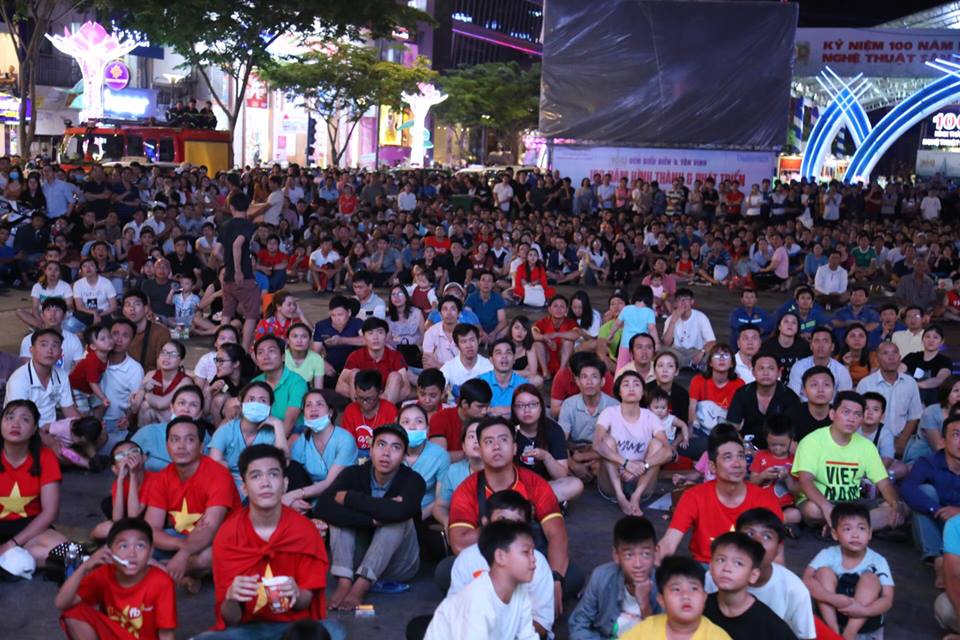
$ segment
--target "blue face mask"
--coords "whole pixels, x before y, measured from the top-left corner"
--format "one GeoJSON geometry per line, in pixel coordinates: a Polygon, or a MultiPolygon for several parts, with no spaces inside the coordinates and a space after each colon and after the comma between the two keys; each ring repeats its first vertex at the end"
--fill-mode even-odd
{"type": "Polygon", "coordinates": [[[242,414],[244,418],[250,422],[257,423],[261,423],[269,417],[271,408],[267,405],[259,402],[244,402],[242,405],[242,414]]]}
{"type": "Polygon", "coordinates": [[[304,426],[308,429],[317,433],[320,433],[325,430],[330,423],[330,419],[329,416],[323,416],[314,419],[306,418],[304,420],[304,426]]]}
{"type": "Polygon", "coordinates": [[[418,431],[408,431],[407,433],[410,447],[417,447],[425,443],[427,439],[428,434],[426,430],[420,430],[418,431]]]}

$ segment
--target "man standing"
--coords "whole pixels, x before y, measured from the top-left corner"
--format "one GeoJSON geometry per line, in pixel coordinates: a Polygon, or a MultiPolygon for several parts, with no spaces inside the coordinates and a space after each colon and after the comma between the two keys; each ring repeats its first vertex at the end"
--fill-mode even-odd
{"type": "Polygon", "coordinates": [[[43,181],[42,190],[46,201],[47,217],[51,219],[57,219],[70,213],[75,205],[79,191],[75,186],[61,180],[57,177],[53,166],[48,164],[42,168],[43,181]]]}
{"type": "Polygon", "coordinates": [[[790,369],[789,387],[805,402],[807,398],[803,391],[802,377],[806,371],[815,366],[828,368],[833,375],[835,392],[851,390],[853,386],[849,371],[844,365],[832,357],[835,348],[833,334],[829,328],[824,326],[813,329],[810,341],[812,355],[798,360],[790,369]]]}
{"type": "Polygon", "coordinates": [[[512,202],[514,198],[514,193],[509,174],[505,173],[501,177],[501,181],[494,186],[493,191],[495,204],[502,213],[509,213],[511,208],[512,202]]]}
{"type": "Polygon", "coordinates": [[[219,234],[219,240],[224,249],[224,270],[222,324],[229,324],[234,318],[238,310],[242,314],[243,326],[241,343],[245,350],[249,350],[253,341],[254,331],[260,316],[260,290],[255,281],[250,253],[250,242],[256,230],[254,225],[247,217],[254,217],[271,205],[267,203],[251,206],[249,199],[242,192],[235,192],[229,200],[232,217],[223,224],[219,234]]]}
{"type": "Polygon", "coordinates": [[[801,408],[800,400],[791,389],[779,382],[779,365],[776,356],[770,353],[760,352],[753,359],[753,369],[752,376],[754,380],[736,391],[728,408],[726,420],[740,427],[741,436],[753,435],[753,444],[760,449],[766,449],[765,423],[769,416],[783,415],[795,419],[801,408]]]}
{"type": "MultiPolygon", "coordinates": [[[[326,576],[329,565],[322,537],[312,521],[280,503],[287,487],[284,475],[285,461],[283,452],[272,445],[258,444],[247,448],[240,455],[239,468],[249,503],[221,526],[213,542],[216,630],[233,629],[277,637],[298,620],[320,620],[326,617],[325,596],[326,576]]],[[[210,633],[212,639],[220,634],[210,633]]]]}
{"type": "Polygon", "coordinates": [[[857,386],[857,392],[862,394],[872,391],[882,394],[886,401],[884,428],[889,429],[895,438],[895,448],[898,456],[902,456],[909,440],[916,430],[923,408],[917,383],[910,375],[900,372],[901,356],[897,345],[891,342],[884,342],[877,347],[879,369],[862,379],[857,386]]]}
{"type": "Polygon", "coordinates": [[[4,401],[5,405],[14,400],[31,400],[40,412],[40,427],[57,420],[57,408],[68,418],[76,418],[81,416],[75,407],[68,376],[65,372],[56,370],[55,365],[62,355],[62,334],[54,328],[37,329],[31,335],[30,360],[15,370],[7,380],[4,401]]]}
{"type": "Polygon", "coordinates": [[[841,253],[835,248],[830,251],[827,264],[819,266],[815,275],[814,287],[816,295],[816,301],[829,311],[846,303],[849,297],[847,292],[848,276],[846,269],[841,266],[841,253]]]}
{"type": "Polygon", "coordinates": [[[420,505],[425,491],[425,483],[417,473],[403,464],[409,443],[406,431],[396,424],[387,424],[374,429],[370,464],[357,465],[344,469],[317,501],[315,515],[330,524],[330,542],[332,558],[331,574],[339,580],[330,602],[330,608],[353,611],[361,603],[372,586],[379,581],[406,581],[413,578],[419,568],[419,546],[416,529],[421,513],[420,505]]]}
{"type": "Polygon", "coordinates": [[[129,351],[132,357],[147,370],[155,368],[161,346],[172,338],[167,328],[148,319],[150,313],[149,300],[143,291],[135,289],[125,292],[121,310],[124,317],[136,325],[137,332],[130,344],[129,351]]]}

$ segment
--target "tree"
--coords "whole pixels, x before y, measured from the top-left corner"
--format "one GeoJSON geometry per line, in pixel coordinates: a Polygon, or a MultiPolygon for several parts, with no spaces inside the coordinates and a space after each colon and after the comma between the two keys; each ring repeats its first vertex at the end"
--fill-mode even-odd
{"type": "Polygon", "coordinates": [[[445,102],[436,106],[434,112],[439,121],[451,126],[459,145],[463,148],[463,132],[457,128],[484,126],[497,130],[501,137],[509,141],[510,148],[516,158],[519,150],[519,136],[522,131],[536,127],[538,122],[540,86],[540,64],[533,65],[528,69],[524,69],[514,62],[502,63],[488,63],[452,70],[442,76],[439,82],[442,90],[450,96],[445,102]]]}
{"type": "Polygon", "coordinates": [[[429,16],[394,0],[299,0],[293,3],[274,0],[142,0],[115,8],[124,12],[116,18],[120,25],[149,39],[151,43],[170,46],[186,59],[186,64],[197,69],[217,103],[227,115],[229,131],[233,134],[245,95],[250,75],[256,68],[267,66],[273,61],[271,46],[282,36],[294,35],[300,42],[317,37],[329,40],[341,38],[386,37],[399,27],[414,28],[417,21],[431,21],[429,16]],[[216,91],[207,70],[208,66],[222,69],[232,79],[229,100],[216,91]]]}
{"type": "Polygon", "coordinates": [[[397,63],[380,60],[376,49],[345,43],[325,47],[288,60],[263,67],[261,73],[264,79],[272,88],[282,90],[293,96],[301,98],[305,109],[325,122],[334,166],[338,166],[357,125],[370,108],[381,105],[400,110],[402,106],[401,92],[417,92],[417,83],[431,81],[435,75],[424,58],[418,58],[411,68],[397,63]]]}
{"type": "Polygon", "coordinates": [[[64,3],[57,0],[16,0],[12,2],[0,2],[0,17],[7,26],[19,63],[18,85],[20,102],[18,120],[18,147],[21,155],[28,158],[35,133],[36,123],[36,65],[38,61],[39,49],[51,25],[82,5],[86,4],[85,0],[64,3]],[[28,115],[27,105],[31,107],[28,115]]]}

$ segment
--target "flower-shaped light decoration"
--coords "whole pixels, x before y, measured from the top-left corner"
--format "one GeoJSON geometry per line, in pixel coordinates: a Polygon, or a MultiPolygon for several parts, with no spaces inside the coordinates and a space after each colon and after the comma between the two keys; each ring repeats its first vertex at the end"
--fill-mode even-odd
{"type": "Polygon", "coordinates": [[[45,35],[58,50],[74,58],[80,67],[83,78],[84,107],[79,114],[81,123],[104,116],[103,95],[104,69],[107,63],[114,59],[122,57],[142,44],[134,40],[121,41],[115,34],[107,32],[101,24],[92,21],[88,21],[72,34],[66,26],[63,35],[45,35]]]}
{"type": "Polygon", "coordinates": [[[413,115],[413,123],[410,134],[412,143],[410,158],[410,165],[422,167],[424,162],[426,149],[426,138],[425,119],[431,107],[444,101],[448,96],[440,92],[433,84],[425,83],[418,83],[419,94],[411,94],[405,92],[401,94],[403,101],[409,104],[413,115]]]}

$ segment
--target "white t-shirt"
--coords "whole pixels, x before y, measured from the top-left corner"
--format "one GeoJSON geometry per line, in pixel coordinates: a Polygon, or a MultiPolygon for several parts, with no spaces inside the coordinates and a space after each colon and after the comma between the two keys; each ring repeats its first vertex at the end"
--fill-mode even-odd
{"type": "Polygon", "coordinates": [[[310,254],[310,262],[315,266],[319,268],[327,265],[331,265],[340,260],[340,255],[335,250],[331,250],[326,256],[323,255],[321,249],[317,249],[310,254]]]}
{"type": "Polygon", "coordinates": [[[938,218],[942,207],[940,199],[932,196],[925,196],[921,202],[920,207],[922,213],[922,217],[926,220],[933,220],[938,218]]]}
{"type": "Polygon", "coordinates": [[[25,399],[33,401],[40,413],[40,424],[42,425],[56,421],[56,407],[69,407],[74,405],[70,384],[67,374],[54,368],[46,387],[43,386],[31,360],[14,371],[7,380],[4,406],[14,399],[25,399]]]}
{"type": "MultiPolygon", "coordinates": [[[[61,331],[63,336],[62,351],[62,356],[55,365],[57,369],[63,372],[67,375],[72,371],[77,361],[83,358],[85,351],[83,345],[74,333],[67,331],[61,331]]],[[[22,339],[19,356],[23,358],[30,358],[31,336],[33,334],[29,334],[22,339]]]]}
{"type": "Polygon", "coordinates": [[[79,278],[73,285],[73,298],[84,301],[83,302],[89,309],[96,309],[101,312],[106,312],[109,299],[115,299],[117,294],[114,285],[106,278],[97,274],[95,283],[91,285],[86,278],[79,278]]]}
{"type": "MultiPolygon", "coordinates": [[[[709,320],[706,315],[694,308],[689,318],[677,320],[673,336],[673,346],[680,348],[693,349],[702,349],[706,343],[716,340],[715,335],[709,320]]],[[[673,318],[672,314],[668,319],[664,330],[664,334],[673,323],[673,318]]]]}
{"type": "Polygon", "coordinates": [[[455,595],[447,596],[437,608],[425,635],[424,640],[528,640],[538,640],[539,636],[533,627],[531,602],[527,585],[520,585],[514,592],[509,603],[504,603],[497,594],[488,573],[484,573],[455,595]]]}
{"type": "Polygon", "coordinates": [[[402,192],[397,196],[398,209],[403,212],[407,212],[412,211],[416,208],[417,200],[416,194],[412,192],[402,192]]]}
{"type": "MultiPolygon", "coordinates": [[[[787,623],[799,639],[806,640],[816,638],[815,626],[810,596],[809,592],[801,579],[795,574],[781,565],[774,563],[772,575],[768,582],[761,587],[748,587],[748,592],[765,604],[779,617],[787,623]]],[[[710,594],[718,591],[708,570],[705,577],[705,591],[710,594]]]]}
{"type": "Polygon", "coordinates": [[[478,376],[493,369],[492,363],[482,355],[478,355],[477,360],[474,366],[470,371],[466,369],[459,356],[451,359],[444,363],[441,370],[448,384],[453,385],[461,385],[467,380],[478,376]]]}
{"type": "Polygon", "coordinates": [[[50,298],[59,297],[65,301],[73,298],[73,290],[70,285],[61,280],[52,288],[47,288],[41,285],[39,282],[34,284],[31,290],[31,297],[39,299],[41,305],[46,299],[50,298]]]}
{"type": "Polygon", "coordinates": [[[895,439],[891,429],[881,425],[881,427],[878,441],[876,431],[870,434],[863,433],[863,424],[858,430],[859,434],[876,445],[879,453],[882,458],[895,458],[895,439]]]}
{"type": "MultiPolygon", "coordinates": [[[[104,416],[104,420],[119,420],[130,405],[130,396],[139,388],[144,376],[143,366],[131,357],[127,356],[120,364],[108,364],[102,377],[101,386],[104,393],[110,402],[104,416]]],[[[99,404],[99,400],[95,405],[99,404]]]]}
{"type": "Polygon", "coordinates": [[[509,211],[514,192],[511,185],[500,182],[495,185],[493,189],[495,200],[501,210],[505,212],[509,211]]]}
{"type": "Polygon", "coordinates": [[[815,570],[825,567],[829,568],[838,576],[847,573],[859,575],[868,572],[874,573],[882,586],[894,586],[894,582],[890,568],[885,558],[873,550],[868,548],[861,562],[855,568],[845,568],[842,563],[842,554],[839,544],[822,550],[807,565],[815,570]]]}
{"type": "Polygon", "coordinates": [[[618,450],[621,456],[628,460],[641,461],[645,459],[645,455],[650,442],[657,432],[665,432],[662,421],[650,410],[641,407],[639,418],[634,422],[629,422],[622,416],[621,405],[605,408],[598,417],[596,425],[605,427],[617,443],[618,450]]]}
{"type": "Polygon", "coordinates": [[[755,377],[752,372],[752,368],[744,363],[738,350],[734,358],[736,375],[743,380],[745,384],[748,384],[755,381],[755,377]]]}
{"type": "Polygon", "coordinates": [[[285,196],[281,188],[270,193],[267,198],[267,202],[270,206],[265,210],[263,219],[266,224],[277,225],[279,224],[281,214],[283,209],[285,196]]]}
{"type": "MultiPolygon", "coordinates": [[[[554,596],[554,586],[551,568],[546,558],[539,551],[534,550],[536,565],[533,580],[529,586],[529,594],[531,599],[533,620],[547,630],[551,630],[555,619],[554,596]]],[[[470,584],[476,578],[489,571],[489,565],[480,552],[476,543],[459,552],[451,570],[451,581],[448,596],[454,595],[470,584]]]]}

